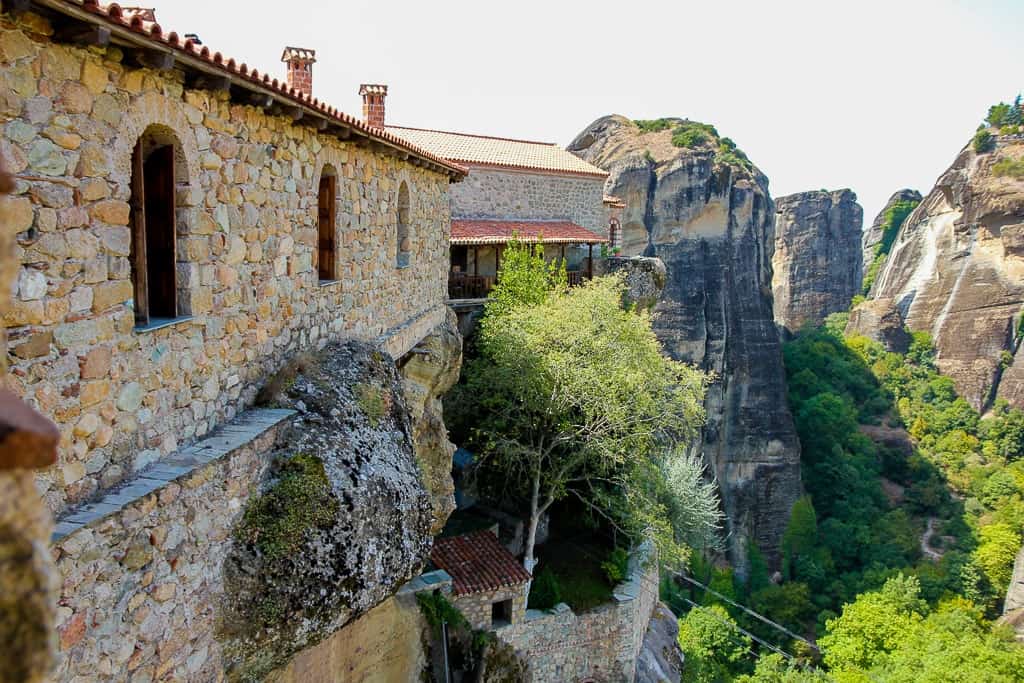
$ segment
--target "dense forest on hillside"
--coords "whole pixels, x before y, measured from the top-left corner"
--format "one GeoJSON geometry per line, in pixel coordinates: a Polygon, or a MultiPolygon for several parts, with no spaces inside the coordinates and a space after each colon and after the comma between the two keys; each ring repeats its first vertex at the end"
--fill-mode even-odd
{"type": "MultiPolygon", "coordinates": [[[[975,666],[980,680],[1005,680],[1006,665],[1024,666],[1024,654],[1005,631],[989,623],[998,615],[1024,528],[1024,413],[999,402],[984,418],[955,393],[952,380],[936,372],[930,338],[917,332],[906,355],[889,352],[867,337],[843,337],[847,314],[836,314],[821,328],[805,330],[784,346],[789,398],[801,441],[803,477],[807,495],[794,507],[785,537],[782,580],[775,584],[755,551],[748,581],[740,582],[729,569],[696,565],[693,574],[707,580],[715,591],[762,614],[816,643],[821,652],[746,614],[714,594],[694,591],[688,597],[704,604],[716,604],[751,634],[811,661],[822,661],[830,670],[888,680],[914,680],[952,664],[946,657],[961,657],[957,667],[975,666]],[[964,646],[953,655],[946,641],[952,639],[964,646]]],[[[684,635],[697,643],[692,633],[708,627],[745,649],[742,635],[703,610],[692,610],[682,621],[684,635]]],[[[751,671],[751,657],[743,656],[730,663],[689,668],[684,680],[725,680],[751,671]]],[[[758,680],[773,680],[782,665],[778,655],[760,662],[758,680]]],[[[667,592],[677,609],[681,595],[670,585],[667,592]]]]}

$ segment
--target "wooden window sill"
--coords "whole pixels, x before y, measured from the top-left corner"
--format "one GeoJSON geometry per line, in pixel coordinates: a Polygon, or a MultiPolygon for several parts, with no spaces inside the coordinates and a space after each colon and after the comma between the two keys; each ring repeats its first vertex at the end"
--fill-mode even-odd
{"type": "Polygon", "coordinates": [[[173,318],[155,318],[145,325],[138,325],[134,327],[133,331],[137,333],[146,333],[188,322],[194,320],[193,316],[189,315],[187,316],[180,316],[173,318]]]}

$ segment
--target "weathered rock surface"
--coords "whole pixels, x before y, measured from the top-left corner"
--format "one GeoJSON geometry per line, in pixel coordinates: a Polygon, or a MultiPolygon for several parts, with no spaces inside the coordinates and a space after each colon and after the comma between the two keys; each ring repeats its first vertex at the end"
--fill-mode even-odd
{"type": "Polygon", "coordinates": [[[923,199],[919,191],[908,189],[901,189],[893,194],[868,228],[864,230],[862,237],[862,260],[863,274],[866,278],[869,268],[875,256],[876,245],[882,242],[887,213],[899,202],[911,202],[920,203],[923,199]]]}
{"type": "Polygon", "coordinates": [[[1023,546],[1016,557],[1009,587],[1005,598],[1003,616],[1001,620],[1014,628],[1018,641],[1024,642],[1024,548],[1023,546]]]}
{"type": "Polygon", "coordinates": [[[994,151],[978,155],[971,146],[965,147],[925,199],[905,221],[872,290],[873,299],[890,299],[909,330],[930,332],[935,342],[938,370],[954,379],[958,392],[975,408],[984,409],[998,396],[1024,408],[1024,359],[1020,350],[1019,321],[1024,309],[1024,180],[992,171],[998,161],[1024,159],[1024,140],[1000,137],[994,151]]]}
{"type": "Polygon", "coordinates": [[[445,322],[437,327],[410,352],[400,370],[412,424],[415,454],[424,476],[424,482],[430,494],[433,512],[432,535],[439,533],[455,507],[454,486],[451,474],[455,445],[449,441],[443,418],[442,396],[458,381],[462,359],[462,338],[459,332],[456,315],[448,308],[445,322]]]}
{"type": "Polygon", "coordinates": [[[866,336],[882,344],[888,351],[906,353],[911,343],[911,337],[903,325],[903,321],[891,298],[865,300],[851,311],[845,333],[849,335],[861,335],[866,336]]]}
{"type": "Polygon", "coordinates": [[[624,296],[628,303],[643,309],[651,309],[660,299],[667,280],[667,270],[661,259],[646,257],[609,257],[595,262],[595,275],[602,275],[620,272],[624,277],[627,290],[624,296]]]}
{"type": "Polygon", "coordinates": [[[774,242],[774,208],[764,175],[755,168],[720,162],[711,143],[692,149],[672,146],[672,130],[644,133],[626,117],[606,115],[586,128],[568,149],[610,172],[605,192],[623,198],[627,205],[622,218],[624,255],[658,256],[668,269],[664,294],[654,310],[654,327],[670,355],[715,373],[717,379],[707,392],[703,452],[718,480],[729,524],[730,554],[737,566],[745,567],[747,540],[755,540],[769,558],[778,559],[780,540],[792,506],[800,492],[799,445],[787,403],[779,337],[772,314],[771,259],[774,242]]]}
{"type": "Polygon", "coordinates": [[[220,621],[226,669],[231,680],[254,680],[285,664],[294,653],[317,644],[352,620],[385,600],[424,566],[432,544],[433,509],[416,461],[411,424],[399,372],[388,354],[362,342],[330,343],[320,352],[301,357],[281,381],[280,404],[300,411],[283,433],[272,476],[248,502],[224,566],[225,601],[220,621]]]}
{"type": "Polygon", "coordinates": [[[682,673],[683,655],[677,640],[679,629],[678,622],[675,616],[665,604],[659,602],[654,609],[642,645],[637,664],[635,683],[662,683],[666,681],[679,681],[682,673]]]}
{"type": "Polygon", "coordinates": [[[804,325],[820,325],[828,314],[847,310],[853,296],[859,293],[862,281],[861,242],[863,211],[854,193],[849,188],[830,192],[820,190],[804,192],[776,198],[775,244],[773,259],[773,308],[776,322],[785,332],[794,333],[804,325]]]}

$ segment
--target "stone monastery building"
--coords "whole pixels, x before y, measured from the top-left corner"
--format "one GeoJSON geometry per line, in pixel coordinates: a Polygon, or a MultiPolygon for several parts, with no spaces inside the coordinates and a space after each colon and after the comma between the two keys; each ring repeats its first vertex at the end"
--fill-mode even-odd
{"type": "Polygon", "coordinates": [[[282,82],[156,24],[151,13],[101,7],[93,0],[13,3],[33,10],[4,15],[0,53],[4,126],[0,160],[17,181],[17,249],[21,264],[13,304],[4,319],[10,342],[13,388],[55,421],[62,432],[58,464],[40,475],[40,488],[54,513],[112,486],[224,422],[252,400],[259,382],[297,350],[340,335],[382,340],[398,358],[444,318],[449,242],[449,183],[463,179],[466,170],[386,130],[340,112],[311,96],[313,51],[287,49],[288,82],[282,82]]]}

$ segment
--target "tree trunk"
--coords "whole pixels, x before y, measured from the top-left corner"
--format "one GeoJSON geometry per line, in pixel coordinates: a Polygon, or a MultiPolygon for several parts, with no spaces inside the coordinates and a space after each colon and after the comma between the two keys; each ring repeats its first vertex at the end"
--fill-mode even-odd
{"type": "Polygon", "coordinates": [[[540,512],[539,508],[540,504],[540,473],[538,469],[534,474],[532,486],[530,505],[530,514],[524,548],[524,566],[532,575],[536,562],[534,555],[534,550],[537,528],[539,521],[540,512]]]}

